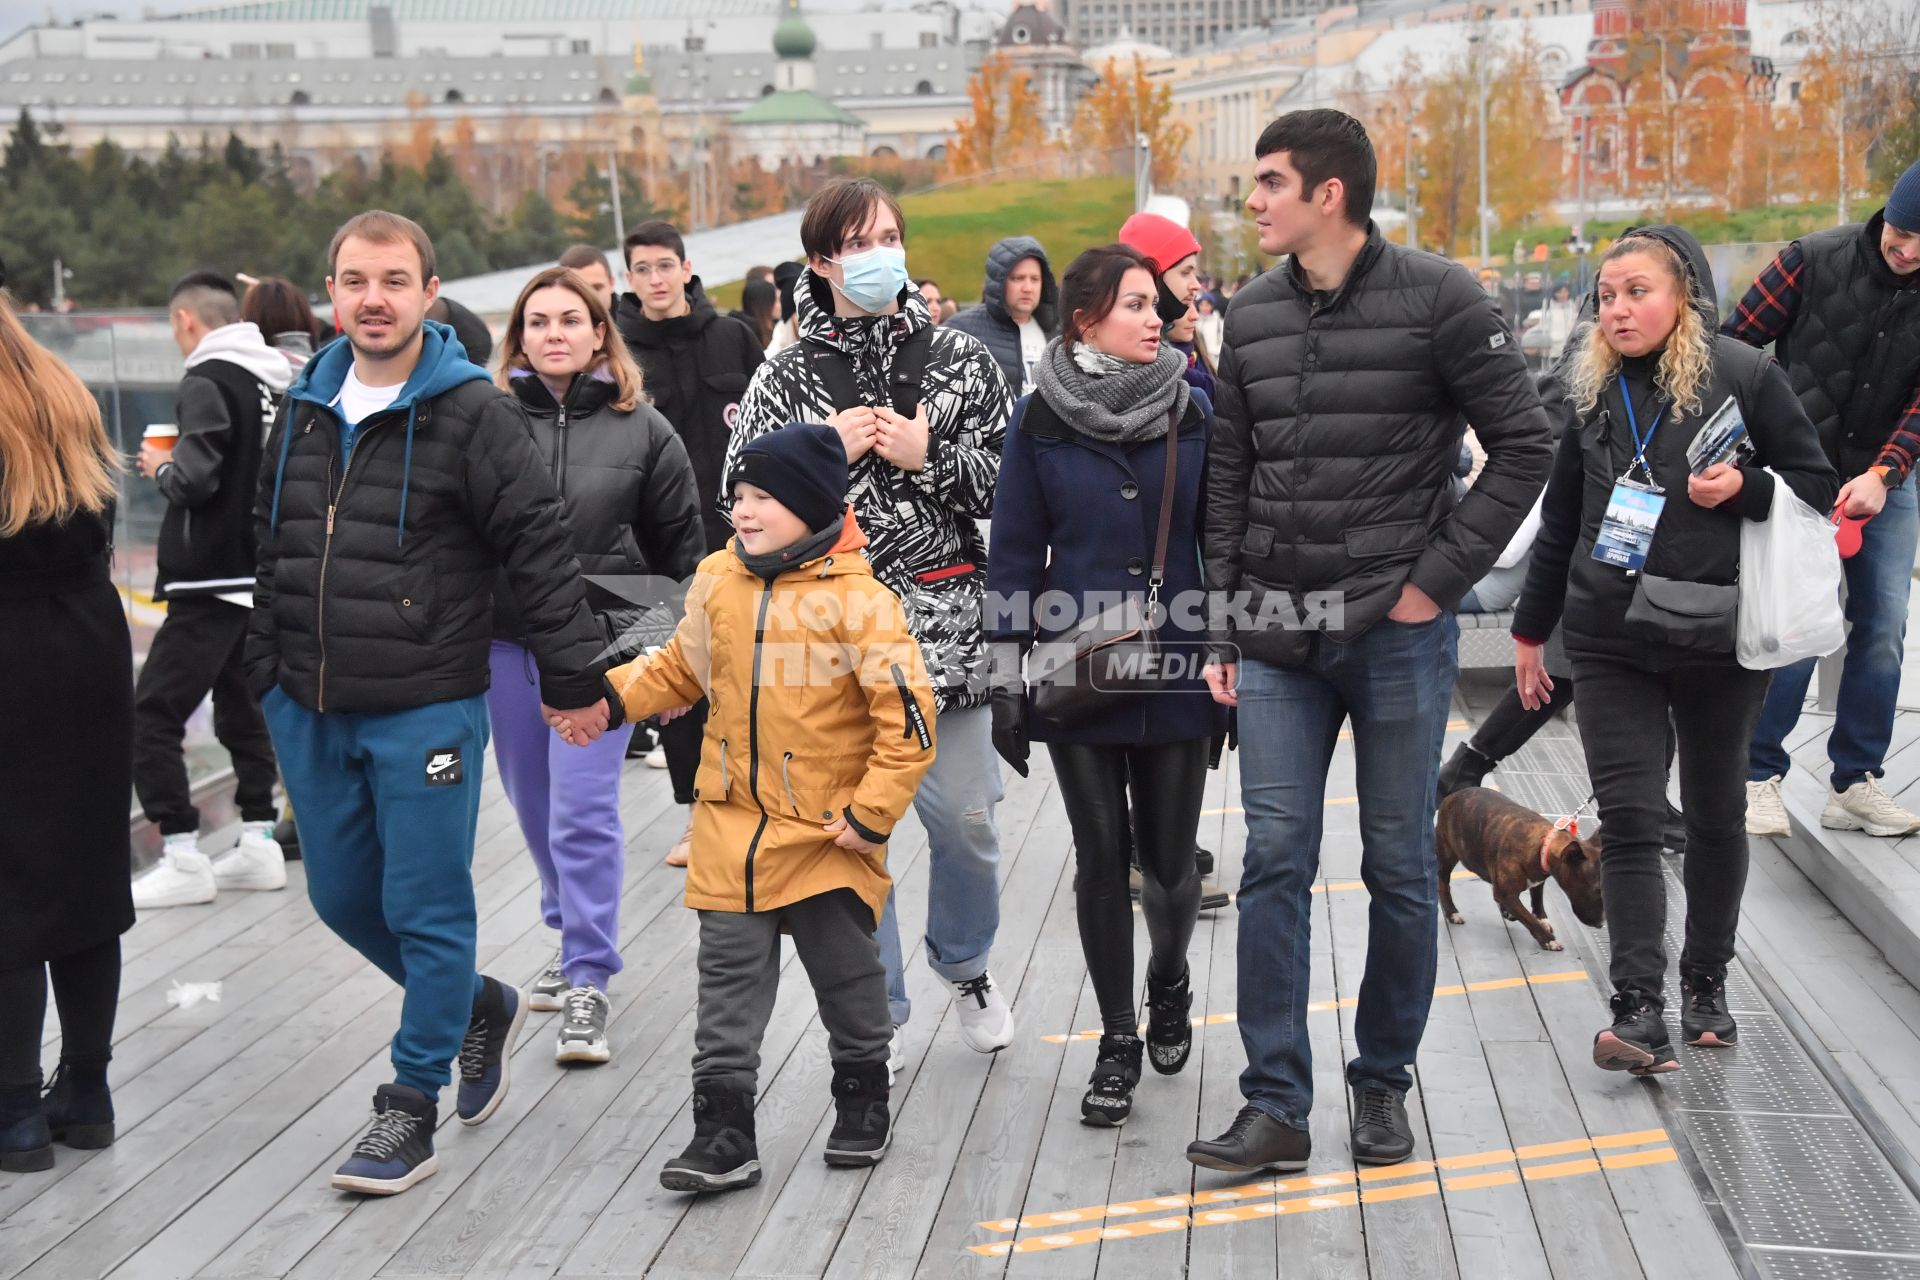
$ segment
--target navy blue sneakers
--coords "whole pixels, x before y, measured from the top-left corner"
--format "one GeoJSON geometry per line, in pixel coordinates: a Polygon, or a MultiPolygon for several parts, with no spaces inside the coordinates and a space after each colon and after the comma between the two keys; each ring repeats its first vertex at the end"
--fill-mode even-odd
{"type": "Polygon", "coordinates": [[[373,1122],[348,1159],[334,1174],[330,1184],[337,1189],[373,1195],[390,1195],[402,1192],[435,1172],[437,1163],[433,1145],[436,1105],[424,1092],[403,1085],[383,1084],[375,1092],[373,1122]]]}
{"type": "Polygon", "coordinates": [[[456,1111],[463,1125],[478,1125],[491,1117],[505,1098],[509,1083],[509,1053],[527,1013],[527,1001],[518,990],[485,976],[481,995],[475,1003],[469,1027],[458,1056],[459,1082],[456,1111]]]}

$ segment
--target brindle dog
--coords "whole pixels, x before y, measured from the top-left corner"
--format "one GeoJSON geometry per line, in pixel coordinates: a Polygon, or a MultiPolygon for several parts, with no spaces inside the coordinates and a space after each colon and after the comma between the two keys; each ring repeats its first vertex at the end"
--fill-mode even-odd
{"type": "Polygon", "coordinates": [[[1436,823],[1436,847],[1441,905],[1450,924],[1464,923],[1452,899],[1450,878],[1456,865],[1462,865],[1488,883],[1507,917],[1522,922],[1544,950],[1562,951],[1544,911],[1544,881],[1550,877],[1561,885],[1579,921],[1596,928],[1604,923],[1598,835],[1584,840],[1492,789],[1476,787],[1453,792],[1439,807],[1436,823]],[[1530,891],[1532,911],[1520,904],[1522,891],[1530,891]]]}

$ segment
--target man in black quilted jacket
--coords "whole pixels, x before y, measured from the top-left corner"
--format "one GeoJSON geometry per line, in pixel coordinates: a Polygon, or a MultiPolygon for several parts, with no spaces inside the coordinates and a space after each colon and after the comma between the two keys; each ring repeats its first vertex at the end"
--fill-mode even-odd
{"type": "Polygon", "coordinates": [[[556,489],[535,450],[522,409],[471,363],[451,328],[423,319],[438,290],[431,241],[411,219],[374,210],[351,219],[333,238],[327,286],[345,336],[314,356],[293,386],[268,441],[258,504],[255,603],[245,659],[250,687],[261,698],[289,794],[299,815],[309,894],[321,919],[406,991],[392,1049],[395,1081],[376,1090],[373,1125],[332,1181],[341,1190],[393,1195],[433,1173],[437,1097],[459,1058],[459,1118],[476,1125],[494,1113],[507,1091],[507,1050],[526,1013],[524,994],[476,971],[476,912],[471,873],[485,743],[494,579],[500,571],[518,600],[546,703],[594,738],[606,727],[601,628],[590,612],[556,489]]]}
{"type": "Polygon", "coordinates": [[[1414,1149],[1404,1102],[1435,983],[1437,914],[1433,827],[1436,775],[1457,663],[1454,606],[1495,561],[1542,489],[1551,463],[1547,418],[1511,329],[1462,266],[1385,241],[1370,219],[1377,164],[1363,125],[1338,110],[1307,110],[1280,117],[1260,137],[1251,196],[1262,251],[1289,259],[1237,292],[1226,315],[1203,547],[1216,606],[1217,660],[1207,674],[1217,700],[1237,707],[1247,843],[1240,895],[1238,1024],[1249,1062],[1240,1082],[1247,1105],[1220,1139],[1192,1143],[1188,1158],[1205,1168],[1297,1170],[1307,1164],[1313,1080],[1307,1024],[1312,886],[1318,871],[1326,774],[1342,725],[1351,722],[1363,877],[1370,893],[1368,956],[1353,1028],[1358,1052],[1345,1071],[1354,1095],[1352,1151],[1360,1163],[1395,1164],[1414,1149]],[[1468,424],[1488,455],[1480,480],[1455,506],[1451,474],[1468,424]]]}

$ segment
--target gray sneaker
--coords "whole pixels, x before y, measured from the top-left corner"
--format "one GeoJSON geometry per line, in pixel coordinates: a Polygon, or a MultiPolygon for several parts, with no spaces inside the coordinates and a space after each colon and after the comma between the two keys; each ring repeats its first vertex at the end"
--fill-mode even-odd
{"type": "Polygon", "coordinates": [[[557,951],[553,958],[530,987],[529,1008],[534,1011],[549,1012],[560,1011],[563,1007],[563,999],[570,986],[563,972],[561,955],[557,951]]]}
{"type": "Polygon", "coordinates": [[[591,986],[569,988],[564,997],[565,1018],[559,1032],[555,1058],[557,1062],[606,1063],[611,1057],[606,1031],[610,1010],[610,1003],[605,993],[591,986]]]}

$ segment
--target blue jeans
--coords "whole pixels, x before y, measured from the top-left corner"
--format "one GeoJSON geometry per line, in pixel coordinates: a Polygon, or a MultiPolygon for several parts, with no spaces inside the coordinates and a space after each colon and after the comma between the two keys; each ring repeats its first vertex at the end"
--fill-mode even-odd
{"type": "MultiPolygon", "coordinates": [[[[1912,478],[1888,494],[1884,510],[1864,525],[1861,551],[1843,563],[1847,586],[1846,619],[1850,623],[1828,752],[1833,767],[1831,786],[1840,792],[1870,776],[1882,777],[1896,712],[1916,544],[1920,537],[1920,502],[1912,478]]],[[[1800,715],[1818,661],[1810,659],[1775,671],[1750,750],[1748,778],[1754,781],[1786,775],[1792,762],[1783,744],[1800,715]]]]}
{"type": "MultiPolygon", "coordinates": [[[[930,969],[949,982],[963,981],[984,974],[999,922],[999,848],[993,812],[1004,794],[997,755],[991,743],[991,709],[981,707],[941,712],[937,718],[935,759],[919,785],[913,804],[929,838],[930,877],[925,943],[930,969]]],[[[887,977],[890,1017],[895,1024],[906,1024],[912,1009],[905,990],[904,963],[894,895],[891,891],[876,933],[887,977]]]]}
{"type": "Polygon", "coordinates": [[[1306,664],[1296,668],[1243,660],[1238,670],[1240,768],[1247,840],[1238,906],[1238,1025],[1248,1061],[1240,1083],[1246,1100],[1292,1128],[1307,1128],[1313,1090],[1308,1012],[1312,887],[1318,873],[1327,774],[1343,722],[1351,720],[1362,845],[1361,875],[1370,895],[1368,953],[1353,1026],[1359,1055],[1346,1067],[1349,1084],[1376,1083],[1406,1092],[1435,987],[1438,906],[1433,827],[1437,770],[1457,668],[1458,623],[1445,613],[1422,625],[1381,622],[1346,645],[1316,636],[1306,664]]]}

